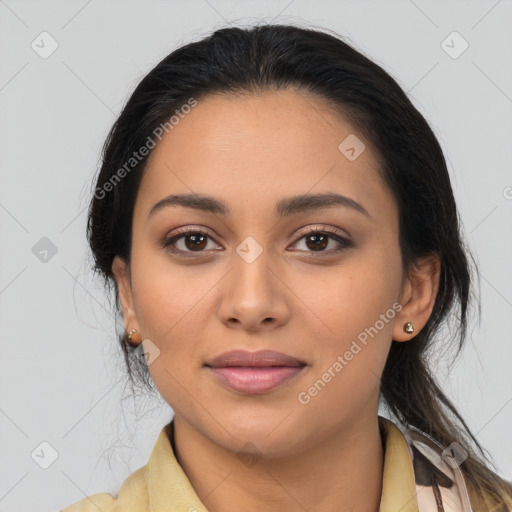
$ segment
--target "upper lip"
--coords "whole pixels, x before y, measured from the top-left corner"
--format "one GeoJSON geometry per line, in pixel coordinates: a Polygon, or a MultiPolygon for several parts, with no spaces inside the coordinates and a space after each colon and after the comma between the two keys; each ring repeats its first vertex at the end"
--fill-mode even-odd
{"type": "Polygon", "coordinates": [[[251,352],[243,350],[233,350],[235,351],[226,352],[214,358],[207,361],[204,365],[211,367],[231,367],[235,366],[242,367],[263,367],[278,366],[297,367],[304,366],[307,364],[299,359],[282,353],[270,350],[263,350],[255,352],[251,352]]]}

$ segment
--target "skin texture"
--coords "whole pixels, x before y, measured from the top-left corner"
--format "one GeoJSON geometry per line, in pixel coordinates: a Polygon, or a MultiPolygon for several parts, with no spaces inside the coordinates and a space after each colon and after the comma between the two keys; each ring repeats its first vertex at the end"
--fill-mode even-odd
{"type": "Polygon", "coordinates": [[[439,277],[438,258],[423,259],[408,276],[403,273],[399,246],[398,209],[392,194],[377,173],[377,158],[369,143],[357,134],[367,148],[352,162],[337,147],[354,129],[319,97],[288,89],[242,96],[208,95],[163,138],[149,157],[134,209],[131,265],[116,257],[113,267],[126,329],[134,328],[158,347],[160,354],[148,367],[156,386],[175,413],[175,438],[177,457],[201,500],[211,512],[265,509],[271,511],[378,511],[382,489],[383,451],[378,425],[379,380],[393,339],[405,343],[425,325],[433,308],[439,277]],[[266,394],[248,395],[221,386],[204,365],[208,359],[233,349],[280,351],[306,361],[307,367],[295,378],[266,394]],[[275,213],[275,202],[294,195],[332,192],[343,194],[362,204],[371,218],[345,205],[304,212],[281,219],[275,213]],[[367,343],[306,405],[298,402],[298,394],[308,390],[367,327],[373,326],[396,302],[402,306],[367,343]],[[205,193],[225,202],[232,212],[226,216],[175,206],[164,208],[148,218],[149,209],[168,194],[205,193]],[[180,256],[162,247],[162,242],[184,226],[205,230],[210,236],[198,251],[187,236],[173,243],[192,257],[180,256]],[[354,244],[334,253],[341,244],[331,237],[320,250],[304,235],[327,226],[354,244]],[[255,239],[263,251],[251,264],[235,251],[248,235],[255,239]],[[406,334],[402,326],[411,320],[416,333],[406,334]],[[254,457],[246,464],[239,455],[254,457]]]}

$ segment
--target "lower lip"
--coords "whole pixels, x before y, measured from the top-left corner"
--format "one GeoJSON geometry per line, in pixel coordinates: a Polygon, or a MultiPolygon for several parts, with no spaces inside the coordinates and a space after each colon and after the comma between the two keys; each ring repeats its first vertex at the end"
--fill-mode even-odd
{"type": "Polygon", "coordinates": [[[303,370],[306,366],[296,367],[279,367],[217,367],[216,368],[208,367],[214,375],[230,388],[239,392],[253,394],[264,393],[273,389],[294,377],[303,370]]]}

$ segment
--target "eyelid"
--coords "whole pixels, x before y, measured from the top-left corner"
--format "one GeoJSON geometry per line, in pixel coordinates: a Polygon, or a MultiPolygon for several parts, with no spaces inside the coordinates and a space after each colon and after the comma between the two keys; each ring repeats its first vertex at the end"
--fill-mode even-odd
{"type": "Polygon", "coordinates": [[[293,236],[297,240],[302,237],[311,233],[325,233],[343,238],[350,242],[350,236],[343,230],[331,226],[326,224],[321,224],[318,226],[311,227],[307,226],[303,229],[299,229],[293,236]]]}
{"type": "Polygon", "coordinates": [[[165,240],[169,240],[179,235],[188,234],[204,234],[208,236],[212,239],[217,243],[219,243],[215,239],[215,235],[211,235],[212,231],[207,228],[202,226],[186,225],[188,226],[179,227],[174,230],[171,236],[166,235],[165,240]]]}

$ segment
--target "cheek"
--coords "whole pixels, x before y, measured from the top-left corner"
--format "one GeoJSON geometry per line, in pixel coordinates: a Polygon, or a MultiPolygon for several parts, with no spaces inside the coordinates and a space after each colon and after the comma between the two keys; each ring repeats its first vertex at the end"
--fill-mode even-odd
{"type": "Polygon", "coordinates": [[[165,388],[179,386],[173,377],[181,382],[190,379],[191,372],[202,365],[203,348],[195,341],[204,339],[204,331],[214,308],[214,294],[209,292],[219,280],[219,276],[210,270],[201,270],[197,267],[178,267],[156,251],[141,250],[132,254],[132,283],[136,312],[143,336],[150,339],[159,350],[159,355],[149,367],[150,373],[158,388],[165,392],[165,388]]]}
{"type": "Polygon", "coordinates": [[[180,267],[171,261],[171,257],[162,249],[151,247],[149,242],[144,243],[139,242],[139,248],[132,253],[132,285],[136,311],[142,329],[147,337],[152,337],[161,343],[167,339],[172,342],[174,331],[191,325],[187,320],[187,315],[201,299],[208,284],[194,275],[192,267],[180,267]]]}
{"type": "Polygon", "coordinates": [[[364,340],[364,334],[370,328],[374,336],[385,338],[390,337],[396,311],[392,306],[396,301],[401,278],[400,260],[398,252],[392,248],[376,247],[372,250],[357,251],[341,265],[326,270],[322,273],[307,279],[295,279],[294,290],[309,308],[310,325],[315,326],[312,319],[316,318],[315,337],[322,340],[326,349],[340,350],[361,334],[360,338],[364,340]],[[376,324],[378,334],[371,328],[376,324]]]}
{"type": "Polygon", "coordinates": [[[200,347],[194,340],[201,340],[206,320],[205,311],[213,307],[209,302],[207,291],[214,283],[210,285],[204,280],[194,277],[191,273],[170,265],[162,265],[161,258],[153,258],[152,264],[142,263],[138,266],[134,263],[133,278],[133,288],[136,299],[136,312],[143,336],[150,339],[158,350],[158,355],[148,367],[150,375],[158,391],[173,410],[178,410],[183,415],[194,414],[194,404],[198,399],[201,404],[208,401],[203,395],[201,390],[194,385],[195,373],[202,363],[200,347]],[[192,388],[195,400],[189,399],[192,388]]]}
{"type": "MultiPolygon", "coordinates": [[[[329,391],[321,393],[327,401],[331,400],[348,405],[364,402],[364,398],[375,392],[389,351],[398,304],[396,300],[400,277],[399,258],[395,259],[398,263],[391,267],[385,251],[377,251],[360,254],[337,271],[333,271],[314,288],[315,292],[310,294],[307,302],[314,305],[314,314],[322,322],[310,320],[313,341],[317,343],[316,359],[318,363],[310,378],[311,384],[318,380],[318,386],[329,391]]],[[[306,294],[306,288],[302,288],[301,293],[306,294]]]]}
{"type": "MultiPolygon", "coordinates": [[[[305,411],[310,417],[318,414],[325,419],[327,424],[335,423],[354,416],[371,401],[379,399],[380,379],[391,344],[393,320],[396,313],[391,304],[382,294],[375,293],[354,295],[359,290],[358,283],[352,283],[352,287],[347,285],[341,292],[329,294],[329,305],[324,318],[332,331],[326,336],[324,328],[312,335],[314,341],[318,340],[317,348],[315,352],[315,363],[308,377],[299,391],[298,402],[306,407],[305,411]]],[[[360,290],[366,291],[363,285],[360,290]]]]}

